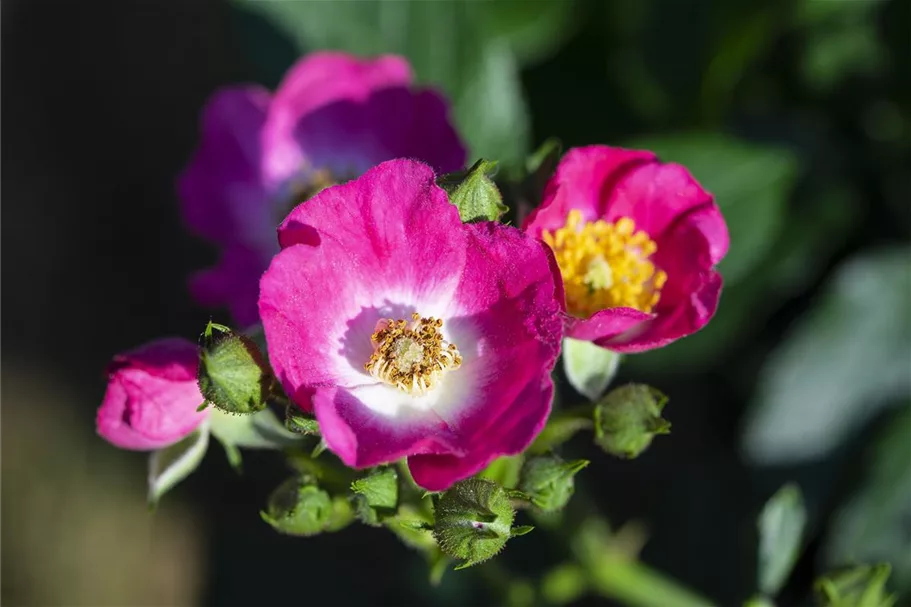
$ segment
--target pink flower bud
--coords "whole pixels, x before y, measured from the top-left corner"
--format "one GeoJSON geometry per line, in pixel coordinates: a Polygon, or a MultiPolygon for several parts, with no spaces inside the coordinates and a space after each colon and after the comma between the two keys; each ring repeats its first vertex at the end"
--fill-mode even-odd
{"type": "Polygon", "coordinates": [[[118,447],[135,450],[152,450],[162,448],[177,442],[194,431],[208,417],[208,411],[196,411],[203,400],[197,385],[198,355],[196,345],[187,340],[179,338],[163,338],[116,356],[108,368],[109,383],[96,420],[98,433],[109,442],[118,447]]]}

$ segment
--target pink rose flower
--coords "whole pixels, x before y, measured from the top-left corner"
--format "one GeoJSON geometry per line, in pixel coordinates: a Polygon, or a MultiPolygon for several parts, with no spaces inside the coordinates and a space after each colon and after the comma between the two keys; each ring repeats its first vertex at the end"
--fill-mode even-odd
{"type": "Polygon", "coordinates": [[[272,365],[287,393],[302,409],[314,411],[327,446],[349,466],[362,468],[406,458],[416,482],[427,490],[442,490],[484,468],[494,457],[522,452],[543,427],[550,410],[553,387],[549,374],[560,348],[562,297],[552,256],[544,244],[511,227],[493,222],[463,224],[429,166],[406,159],[382,163],[355,180],[325,190],[293,210],[279,229],[280,251],[261,280],[259,305],[272,365]]]}
{"type": "Polygon", "coordinates": [[[116,356],[108,369],[109,382],[96,422],[98,434],[117,447],[135,450],[155,450],[174,444],[193,432],[208,416],[209,410],[198,412],[197,408],[204,400],[197,387],[197,372],[198,358],[196,345],[187,340],[176,338],[164,338],[149,343],[134,350],[116,356]]]}
{"type": "Polygon", "coordinates": [[[447,102],[435,91],[413,88],[411,71],[405,59],[389,55],[367,60],[334,51],[309,54],[291,68],[273,96],[259,85],[234,86],[221,89],[210,98],[202,112],[200,145],[177,183],[184,218],[194,232],[218,245],[222,252],[218,265],[191,278],[190,290],[200,304],[210,307],[227,306],[237,323],[248,325],[258,322],[256,305],[259,278],[278,249],[274,229],[291,208],[324,187],[356,177],[379,162],[399,157],[417,158],[446,173],[463,168],[466,152],[449,120],[447,102]]]}
{"type": "Polygon", "coordinates": [[[563,278],[567,308],[566,335],[619,352],[637,352],[660,347],[702,329],[715,313],[722,286],[722,277],[714,268],[728,250],[729,239],[726,224],[711,195],[681,165],[660,163],[654,153],[601,146],[574,148],[565,155],[547,186],[542,205],[526,218],[523,229],[530,235],[544,240],[553,250],[563,278]]]}

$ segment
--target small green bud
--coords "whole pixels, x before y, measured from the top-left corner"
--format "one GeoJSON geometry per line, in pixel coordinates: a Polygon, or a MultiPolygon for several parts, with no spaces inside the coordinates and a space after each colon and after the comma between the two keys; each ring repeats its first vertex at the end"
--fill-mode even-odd
{"type": "Polygon", "coordinates": [[[270,496],[267,510],[260,513],[262,518],[280,533],[297,536],[309,536],[321,533],[335,521],[334,517],[338,514],[337,508],[328,494],[302,477],[292,477],[280,485],[270,496]]]}
{"type": "Polygon", "coordinates": [[[561,509],[567,504],[574,491],[574,475],[589,464],[589,460],[578,460],[571,462],[566,462],[555,455],[544,456],[529,458],[522,469],[518,489],[529,496],[533,504],[543,511],[549,512],[561,509]]]}
{"type": "Polygon", "coordinates": [[[494,556],[502,549],[509,538],[531,530],[523,528],[513,530],[512,525],[515,514],[508,492],[502,487],[494,482],[477,478],[470,478],[456,484],[441,496],[436,504],[433,534],[443,553],[462,562],[457,569],[466,568],[484,561],[494,556]]]}
{"type": "Polygon", "coordinates": [[[495,161],[479,160],[468,170],[439,176],[437,184],[446,191],[452,203],[458,208],[462,223],[471,223],[481,221],[495,221],[508,209],[503,203],[501,195],[497,187],[490,178],[495,171],[497,165],[495,161]]]}
{"type": "Polygon", "coordinates": [[[828,574],[817,581],[815,585],[818,599],[818,604],[822,607],[894,607],[898,598],[887,593],[886,584],[891,572],[890,564],[880,564],[874,566],[864,565],[828,574]]]}
{"type": "Polygon", "coordinates": [[[225,326],[209,322],[201,338],[200,361],[198,372],[198,383],[201,392],[206,401],[223,411],[234,414],[252,414],[264,409],[275,384],[274,375],[259,349],[251,339],[225,326]]]}
{"type": "Polygon", "coordinates": [[[394,468],[383,468],[352,483],[351,489],[355,494],[355,503],[358,518],[367,525],[380,526],[385,518],[394,515],[398,502],[398,474],[394,468]]]}
{"type": "Polygon", "coordinates": [[[670,423],[661,418],[661,412],[667,401],[667,397],[657,390],[649,386],[641,384],[630,384],[611,391],[597,404],[594,411],[595,431],[595,442],[605,451],[619,457],[634,458],[641,454],[650,444],[655,435],[670,433],[670,423]]]}

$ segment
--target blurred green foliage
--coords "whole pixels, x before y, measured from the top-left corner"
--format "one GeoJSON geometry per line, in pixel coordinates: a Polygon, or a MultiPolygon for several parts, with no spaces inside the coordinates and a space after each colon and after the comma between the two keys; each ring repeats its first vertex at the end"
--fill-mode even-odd
{"type": "MultiPolygon", "coordinates": [[[[701,333],[654,352],[628,357],[619,374],[652,381],[672,396],[685,434],[688,422],[674,390],[692,385],[701,399],[722,399],[711,409],[725,421],[706,421],[704,433],[723,433],[713,457],[733,459],[745,453],[748,467],[739,469],[760,483],[771,463],[780,484],[810,463],[820,466],[805,489],[809,525],[805,543],[766,549],[765,556],[790,554],[787,565],[764,575],[763,588],[806,599],[812,578],[801,563],[814,558],[818,537],[829,537],[821,563],[830,568],[854,559],[889,559],[896,571],[892,584],[908,590],[907,561],[911,539],[899,530],[911,499],[911,488],[899,468],[909,441],[882,439],[858,483],[835,483],[875,424],[905,428],[888,413],[897,405],[906,420],[911,386],[911,252],[908,247],[911,193],[911,99],[907,35],[910,2],[899,0],[758,0],[734,3],[721,0],[642,1],[552,0],[265,2],[234,0],[252,57],[267,83],[274,84],[297,52],[330,47],[362,54],[402,53],[411,61],[419,82],[441,87],[453,101],[455,118],[473,156],[500,160],[505,172],[521,165],[532,146],[554,135],[568,146],[603,143],[653,149],[665,160],[683,164],[716,196],[731,229],[731,250],[720,266],[726,284],[717,316],[701,333]],[[261,21],[270,23],[288,39],[286,48],[263,36],[261,21]]],[[[584,589],[577,583],[580,573],[568,565],[546,579],[545,598],[553,602],[574,601],[584,589]]],[[[703,500],[735,501],[722,486],[702,486],[703,500]]],[[[661,464],[661,476],[686,473],[670,454],[661,464]]],[[[721,596],[746,598],[759,588],[720,589],[721,596]]],[[[460,596],[445,584],[434,597],[460,596]]],[[[745,526],[751,520],[745,511],[735,517],[745,526]]],[[[705,581],[731,576],[706,573],[705,581]]],[[[778,542],[792,541],[785,529],[778,542]]],[[[573,367],[569,380],[580,384],[573,367]]]]}

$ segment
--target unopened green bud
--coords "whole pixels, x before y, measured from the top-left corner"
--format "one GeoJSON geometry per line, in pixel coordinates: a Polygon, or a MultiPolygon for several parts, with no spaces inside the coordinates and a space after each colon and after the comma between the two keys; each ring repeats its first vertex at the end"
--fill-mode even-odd
{"type": "Polygon", "coordinates": [[[547,455],[528,459],[523,466],[520,477],[519,491],[529,496],[533,504],[543,511],[548,512],[559,510],[567,504],[574,491],[574,475],[589,464],[589,460],[578,460],[567,463],[555,455],[547,455]]]}
{"type": "Polygon", "coordinates": [[[595,442],[608,453],[625,458],[634,458],[641,454],[650,444],[654,436],[669,433],[671,425],[661,417],[661,412],[667,401],[667,397],[657,390],[649,386],[640,384],[630,384],[616,389],[607,394],[597,405],[594,412],[595,430],[595,442]]]}
{"type": "Polygon", "coordinates": [[[355,493],[355,501],[357,516],[364,524],[378,526],[389,516],[394,515],[398,502],[398,474],[394,468],[383,468],[353,482],[350,489],[355,493]]]}
{"type": "Polygon", "coordinates": [[[211,404],[225,412],[235,414],[252,414],[264,409],[275,383],[271,369],[257,346],[251,339],[225,326],[209,322],[201,338],[200,359],[198,370],[198,382],[200,390],[207,404],[211,404]]]}
{"type": "Polygon", "coordinates": [[[504,488],[494,482],[477,478],[470,478],[456,484],[442,495],[436,505],[433,535],[443,553],[452,558],[463,561],[457,569],[469,567],[493,557],[502,549],[509,538],[526,533],[532,529],[525,527],[512,529],[515,512],[508,493],[504,488]]]}
{"type": "Polygon", "coordinates": [[[816,582],[816,588],[818,599],[818,604],[822,607],[893,607],[897,601],[897,597],[889,594],[886,589],[886,584],[891,572],[890,564],[880,564],[873,566],[864,565],[828,574],[816,582]]]}
{"type": "Polygon", "coordinates": [[[260,513],[262,518],[279,532],[290,535],[301,536],[309,536],[321,533],[330,526],[337,509],[329,495],[314,484],[301,477],[292,477],[280,485],[270,496],[267,510],[260,513]]]}

